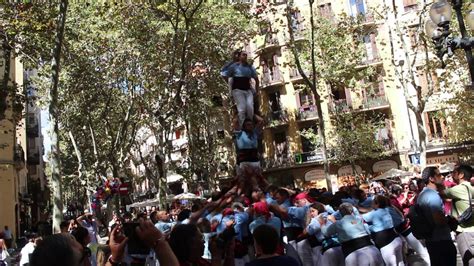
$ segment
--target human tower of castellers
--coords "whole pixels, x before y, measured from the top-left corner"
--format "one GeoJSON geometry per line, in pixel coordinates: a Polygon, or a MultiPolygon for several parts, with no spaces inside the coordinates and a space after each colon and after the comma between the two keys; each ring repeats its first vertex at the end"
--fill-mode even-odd
{"type": "MultiPolygon", "coordinates": [[[[89,212],[77,218],[64,221],[61,225],[62,233],[41,237],[31,236],[29,242],[21,251],[21,265],[165,265],[245,265],[249,266],[280,265],[290,266],[331,265],[375,265],[433,265],[448,266],[457,264],[474,265],[474,223],[471,200],[474,194],[472,183],[472,168],[467,165],[457,165],[453,171],[444,177],[436,167],[426,167],[421,174],[421,178],[414,178],[406,182],[388,181],[342,186],[335,194],[323,189],[314,188],[304,191],[270,185],[261,174],[258,146],[263,119],[254,113],[254,97],[260,84],[255,69],[247,63],[247,54],[237,50],[233,55],[233,61],[223,67],[221,74],[228,84],[237,112],[235,123],[235,140],[238,162],[236,177],[230,186],[212,194],[208,200],[176,201],[165,209],[134,209],[114,214],[112,221],[102,221],[89,212]],[[99,227],[108,227],[109,233],[107,243],[100,243],[98,236],[99,227]]],[[[0,240],[2,251],[7,250],[6,241],[0,240]]],[[[3,265],[8,264],[6,258],[2,252],[3,265]]]]}

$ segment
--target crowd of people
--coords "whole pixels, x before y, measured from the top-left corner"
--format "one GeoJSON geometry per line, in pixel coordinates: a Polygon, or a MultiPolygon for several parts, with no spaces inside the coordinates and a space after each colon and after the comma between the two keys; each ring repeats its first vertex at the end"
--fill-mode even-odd
{"type": "Polygon", "coordinates": [[[110,232],[107,245],[98,244],[98,221],[89,211],[78,218],[61,223],[61,233],[39,239],[33,236],[21,252],[21,265],[183,265],[408,265],[407,256],[414,253],[424,265],[456,265],[458,252],[464,265],[472,265],[474,222],[469,206],[474,190],[470,181],[472,177],[472,167],[465,165],[459,165],[449,178],[453,185],[445,186],[447,179],[434,167],[424,168],[420,179],[400,184],[393,182],[375,185],[345,186],[333,194],[323,189],[311,189],[307,191],[297,191],[268,184],[264,190],[257,188],[248,194],[242,193],[237,185],[213,194],[209,200],[199,200],[187,205],[174,205],[175,209],[141,211],[137,209],[120,214],[116,213],[108,224],[110,232]],[[450,203],[450,213],[446,213],[445,203],[450,203]]]}

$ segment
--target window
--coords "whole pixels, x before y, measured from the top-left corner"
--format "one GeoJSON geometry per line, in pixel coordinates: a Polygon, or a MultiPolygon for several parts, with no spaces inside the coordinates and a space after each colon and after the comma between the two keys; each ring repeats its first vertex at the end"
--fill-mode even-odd
{"type": "Polygon", "coordinates": [[[363,0],[349,0],[349,4],[351,13],[351,15],[355,17],[361,15],[365,15],[366,13],[366,8],[363,0]]]}
{"type": "MultiPolygon", "coordinates": [[[[316,149],[316,145],[315,145],[312,143],[311,143],[310,139],[307,138],[301,135],[301,139],[302,149],[303,153],[311,152],[315,150],[316,149]]],[[[314,134],[318,134],[318,130],[316,126],[313,126],[309,127],[305,127],[300,130],[303,131],[311,129],[314,134]]]]}
{"type": "Polygon", "coordinates": [[[31,125],[35,125],[36,123],[36,119],[35,114],[30,113],[29,115],[28,113],[28,124],[31,125]]]}
{"type": "Polygon", "coordinates": [[[286,142],[286,133],[284,132],[279,132],[274,134],[274,140],[276,144],[281,143],[286,142]]]}
{"type": "Polygon", "coordinates": [[[438,139],[442,139],[447,137],[447,129],[445,120],[442,115],[441,111],[434,111],[430,112],[426,112],[425,115],[426,123],[426,127],[428,139],[429,141],[438,139]]]}
{"type": "Polygon", "coordinates": [[[302,30],[302,28],[301,13],[298,11],[293,11],[291,15],[291,24],[293,31],[297,31],[302,30]]]}
{"type": "Polygon", "coordinates": [[[313,95],[308,91],[304,90],[299,93],[299,97],[300,107],[306,107],[304,106],[314,105],[313,95]]]}
{"type": "Polygon", "coordinates": [[[407,12],[412,10],[416,10],[418,7],[418,5],[417,0],[403,0],[404,8],[405,12],[407,12]]]}
{"type": "Polygon", "coordinates": [[[269,95],[269,101],[270,107],[272,112],[277,112],[281,111],[281,104],[280,93],[278,92],[274,92],[269,95]]]}
{"type": "Polygon", "coordinates": [[[318,6],[319,15],[329,20],[332,20],[334,16],[334,14],[332,10],[331,3],[327,3],[318,6]]]}
{"type": "Polygon", "coordinates": [[[432,87],[432,88],[434,92],[438,91],[439,87],[437,76],[435,73],[430,74],[431,82],[429,82],[427,73],[422,69],[420,68],[421,69],[417,69],[418,85],[421,87],[422,91],[426,92],[431,89],[430,86],[431,83],[432,87]]]}
{"type": "Polygon", "coordinates": [[[36,147],[36,139],[34,138],[29,138],[28,141],[28,149],[30,150],[34,150],[36,147]]]}
{"type": "Polygon", "coordinates": [[[28,174],[33,175],[31,176],[35,176],[37,173],[37,167],[34,165],[29,165],[28,168],[28,174]]]}
{"type": "Polygon", "coordinates": [[[368,34],[363,36],[362,39],[366,53],[366,61],[368,61],[368,63],[375,60],[379,58],[378,53],[378,51],[376,43],[376,33],[374,32],[372,32],[368,34]]]}
{"type": "Polygon", "coordinates": [[[333,96],[333,100],[339,100],[346,99],[346,91],[343,87],[332,85],[331,84],[331,88],[333,96]]]}
{"type": "MultiPolygon", "coordinates": [[[[412,48],[414,48],[420,44],[419,36],[417,30],[417,26],[413,26],[408,28],[408,35],[410,40],[410,44],[412,48]]],[[[420,47],[422,47],[421,44],[420,47]]]]}
{"type": "Polygon", "coordinates": [[[287,141],[286,134],[285,132],[279,132],[274,134],[274,139],[275,155],[276,153],[277,157],[284,156],[288,155],[288,145],[287,141]]]}

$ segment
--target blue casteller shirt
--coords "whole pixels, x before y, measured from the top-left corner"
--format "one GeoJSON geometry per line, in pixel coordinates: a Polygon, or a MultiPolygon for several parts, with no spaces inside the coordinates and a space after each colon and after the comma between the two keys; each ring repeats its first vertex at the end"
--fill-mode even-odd
{"type": "Polygon", "coordinates": [[[386,208],[389,212],[390,216],[391,216],[394,227],[396,227],[400,225],[404,220],[404,218],[401,213],[394,209],[396,208],[392,207],[388,207],[386,208]]]}
{"type": "Polygon", "coordinates": [[[376,233],[385,230],[390,229],[394,227],[393,223],[392,218],[387,208],[379,208],[362,215],[363,219],[369,224],[369,229],[371,233],[376,233]]]}
{"type": "MultiPolygon", "coordinates": [[[[427,187],[425,187],[422,192],[418,195],[417,202],[420,206],[424,213],[428,214],[429,213],[437,212],[444,216],[444,211],[443,204],[442,200],[437,191],[427,187]]],[[[448,225],[444,224],[445,225],[435,225],[432,236],[426,239],[428,241],[434,241],[451,240],[451,231],[448,225]]],[[[432,215],[427,215],[429,219],[431,219],[432,225],[434,222],[432,215]]]]}
{"type": "MultiPolygon", "coordinates": [[[[302,216],[301,220],[298,218],[298,214],[302,214],[299,211],[292,208],[298,208],[293,206],[292,205],[289,199],[288,199],[283,202],[280,206],[288,211],[288,220],[283,220],[283,224],[284,228],[297,227],[299,227],[303,228],[305,218],[303,217],[302,216]]],[[[306,213],[309,208],[309,205],[306,211],[306,213]]]]}
{"type": "Polygon", "coordinates": [[[235,224],[234,227],[236,234],[236,239],[240,241],[242,241],[244,237],[248,236],[248,227],[247,227],[249,220],[249,214],[246,212],[235,212],[234,216],[235,220],[235,224]]]}
{"type": "Polygon", "coordinates": [[[268,205],[277,204],[277,201],[273,199],[269,193],[266,193],[265,198],[265,200],[268,205]]]}
{"type": "Polygon", "coordinates": [[[289,220],[293,225],[298,225],[295,227],[299,227],[304,228],[306,221],[306,215],[308,214],[310,207],[310,205],[305,205],[307,206],[299,207],[293,206],[288,208],[288,212],[289,220]]]}
{"type": "Polygon", "coordinates": [[[357,238],[367,236],[369,235],[367,230],[361,217],[357,217],[353,215],[346,215],[340,220],[336,221],[336,223],[331,223],[330,221],[325,225],[321,229],[323,233],[327,238],[335,234],[337,234],[339,242],[342,243],[357,238]]]}
{"type": "Polygon", "coordinates": [[[278,233],[279,237],[280,236],[281,230],[281,226],[282,224],[281,219],[272,215],[268,220],[269,221],[266,221],[266,217],[262,216],[255,217],[253,221],[250,223],[249,228],[249,229],[252,234],[254,230],[259,226],[263,224],[267,224],[275,228],[278,233]]]}
{"type": "MultiPolygon", "coordinates": [[[[343,218],[342,214],[338,210],[331,214],[337,219],[338,220],[339,220],[343,218]]],[[[354,216],[359,217],[360,217],[360,213],[358,209],[355,207],[353,207],[353,212],[354,216]]]]}
{"type": "Polygon", "coordinates": [[[240,150],[245,149],[257,149],[258,147],[258,134],[256,130],[254,130],[251,135],[245,132],[246,131],[241,131],[237,134],[236,139],[237,148],[240,150]]]}
{"type": "Polygon", "coordinates": [[[233,77],[242,77],[253,78],[257,78],[257,76],[256,69],[251,65],[247,64],[245,65],[238,62],[230,65],[227,72],[228,76],[233,77]]]}
{"type": "Polygon", "coordinates": [[[168,222],[159,221],[159,222],[155,224],[155,227],[163,233],[166,234],[170,233],[172,228],[175,224],[176,223],[168,222]]]}
{"type": "Polygon", "coordinates": [[[310,223],[306,228],[307,233],[310,235],[314,235],[317,239],[317,240],[321,242],[325,239],[324,235],[321,230],[321,226],[319,222],[319,214],[317,217],[313,218],[312,218],[310,223]]]}
{"type": "Polygon", "coordinates": [[[220,72],[221,76],[225,77],[229,77],[229,69],[233,66],[231,65],[235,64],[239,62],[231,61],[227,63],[222,67],[222,68],[220,72]]]}

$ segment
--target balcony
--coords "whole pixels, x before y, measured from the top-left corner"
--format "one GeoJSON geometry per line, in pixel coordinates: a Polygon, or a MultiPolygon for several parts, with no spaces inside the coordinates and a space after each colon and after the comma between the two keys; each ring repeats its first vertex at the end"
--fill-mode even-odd
{"type": "MultiPolygon", "coordinates": [[[[302,75],[301,75],[296,67],[293,67],[289,68],[289,76],[291,81],[294,82],[302,81],[303,79],[302,75]]],[[[305,70],[304,69],[304,73],[309,77],[310,77],[310,75],[309,71],[305,70]]]]}
{"type": "Polygon", "coordinates": [[[386,151],[394,151],[396,148],[396,146],[392,136],[392,134],[389,128],[385,127],[381,127],[375,134],[375,138],[377,142],[381,145],[385,152],[386,151]]]}
{"type": "Polygon", "coordinates": [[[295,165],[295,162],[292,155],[290,154],[289,149],[289,145],[288,141],[283,141],[285,142],[277,143],[273,143],[275,150],[274,156],[269,158],[264,158],[262,161],[262,165],[263,169],[281,168],[286,167],[290,167],[295,165]]]}
{"type": "Polygon", "coordinates": [[[438,148],[446,146],[448,143],[448,137],[446,133],[446,135],[441,132],[434,132],[436,133],[427,132],[427,141],[426,146],[428,149],[433,148],[438,148]]]}
{"type": "Polygon", "coordinates": [[[363,25],[369,26],[375,24],[375,18],[373,14],[369,12],[364,12],[366,13],[360,13],[356,14],[357,17],[363,25]]]}
{"type": "Polygon", "coordinates": [[[299,29],[294,30],[293,34],[295,42],[296,41],[301,41],[306,39],[306,35],[304,30],[301,26],[299,27],[297,28],[299,29]]]}
{"type": "Polygon", "coordinates": [[[278,110],[276,111],[272,111],[267,115],[266,120],[267,128],[272,128],[281,126],[286,125],[289,121],[289,116],[287,110],[278,110]]]}
{"type": "Polygon", "coordinates": [[[302,121],[304,121],[316,119],[318,118],[318,114],[317,109],[315,105],[310,105],[306,106],[301,106],[297,112],[297,120],[302,121]]]}
{"type": "Polygon", "coordinates": [[[347,112],[351,111],[351,107],[352,108],[348,103],[346,99],[341,99],[337,100],[332,100],[329,104],[329,110],[334,113],[341,112],[347,112]]]}
{"type": "Polygon", "coordinates": [[[279,47],[280,45],[277,35],[274,33],[267,33],[264,38],[264,42],[263,45],[260,50],[262,52],[265,50],[269,50],[274,49],[279,47]]]}
{"type": "Polygon", "coordinates": [[[319,162],[323,161],[323,152],[320,150],[316,150],[314,151],[301,153],[295,154],[295,163],[297,164],[301,164],[310,163],[319,162]]]}
{"type": "Polygon", "coordinates": [[[39,149],[37,148],[33,149],[29,149],[27,157],[27,161],[28,165],[39,165],[40,161],[40,156],[39,149]]]}
{"type": "Polygon", "coordinates": [[[264,69],[264,72],[262,76],[261,83],[262,88],[264,88],[283,84],[283,78],[280,71],[278,67],[274,67],[270,69],[268,68],[264,69]]]}
{"type": "Polygon", "coordinates": [[[16,143],[14,150],[14,158],[15,166],[17,170],[21,169],[25,167],[25,154],[21,145],[17,144],[16,143]]]}
{"type": "Polygon", "coordinates": [[[33,123],[28,123],[26,127],[26,132],[28,137],[32,137],[34,138],[39,137],[39,125],[35,118],[35,122],[33,123]]]}
{"type": "Polygon", "coordinates": [[[378,52],[378,50],[376,50],[372,51],[372,56],[366,55],[364,58],[360,63],[360,65],[356,67],[358,68],[363,68],[370,65],[378,65],[382,63],[382,60],[378,52]]]}
{"type": "Polygon", "coordinates": [[[363,102],[362,107],[364,110],[368,110],[385,108],[389,108],[389,103],[385,96],[385,94],[377,94],[379,95],[369,96],[371,97],[366,97],[363,102]]]}

